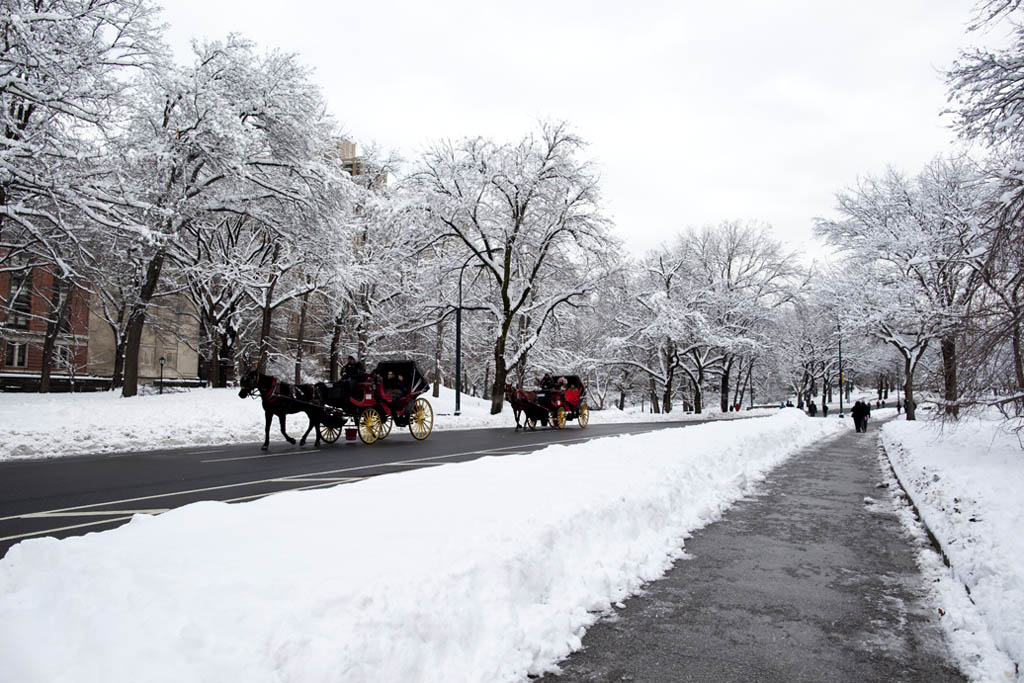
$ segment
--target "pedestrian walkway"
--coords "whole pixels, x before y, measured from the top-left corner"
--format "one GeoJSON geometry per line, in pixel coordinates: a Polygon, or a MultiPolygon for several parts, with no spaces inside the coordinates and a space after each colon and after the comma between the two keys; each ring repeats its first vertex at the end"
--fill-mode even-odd
{"type": "Polygon", "coordinates": [[[590,629],[583,640],[584,648],[562,663],[563,674],[540,679],[548,683],[573,681],[780,682],[964,681],[946,655],[946,646],[933,608],[925,604],[923,583],[914,561],[915,545],[895,516],[887,489],[877,488],[884,476],[877,459],[877,422],[867,434],[849,432],[801,451],[769,476],[758,496],[736,503],[720,521],[694,534],[685,544],[690,559],[680,560],[664,578],[649,585],[644,594],[628,601],[625,608],[590,629]]]}

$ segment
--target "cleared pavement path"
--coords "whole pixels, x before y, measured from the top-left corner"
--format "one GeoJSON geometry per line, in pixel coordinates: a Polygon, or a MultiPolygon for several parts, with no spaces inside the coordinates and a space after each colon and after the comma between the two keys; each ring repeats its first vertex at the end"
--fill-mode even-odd
{"type": "Polygon", "coordinates": [[[922,579],[914,562],[915,545],[894,514],[888,491],[877,487],[884,477],[878,461],[877,429],[860,435],[851,431],[804,450],[772,473],[757,497],[739,502],[718,522],[696,533],[685,545],[690,558],[679,561],[670,572],[610,618],[590,628],[583,641],[585,647],[563,663],[563,675],[542,678],[549,683],[572,681],[712,681],[717,682],[964,681],[948,658],[936,614],[924,602],[922,579]]]}

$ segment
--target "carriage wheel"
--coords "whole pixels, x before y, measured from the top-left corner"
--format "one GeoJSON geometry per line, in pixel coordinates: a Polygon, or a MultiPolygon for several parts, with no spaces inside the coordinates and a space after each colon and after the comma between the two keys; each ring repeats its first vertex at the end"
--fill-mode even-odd
{"type": "Polygon", "coordinates": [[[426,439],[431,434],[433,423],[433,413],[432,408],[427,400],[420,398],[414,402],[412,407],[409,424],[409,428],[412,435],[415,439],[420,440],[426,439]]]}
{"type": "Polygon", "coordinates": [[[555,428],[560,430],[565,428],[566,422],[566,412],[564,407],[559,407],[553,418],[552,423],[555,428]]]}
{"type": "Polygon", "coordinates": [[[580,427],[583,428],[587,427],[589,420],[589,408],[585,401],[581,401],[578,411],[578,422],[580,427]]]}
{"type": "Polygon", "coordinates": [[[358,418],[358,434],[361,440],[366,444],[372,444],[380,438],[381,428],[382,424],[381,415],[376,409],[371,407],[366,409],[361,412],[358,418]]]}
{"type": "Polygon", "coordinates": [[[378,438],[382,439],[386,438],[391,432],[393,420],[391,415],[384,415],[382,420],[380,433],[378,438]]]}
{"type": "Polygon", "coordinates": [[[335,443],[339,437],[342,431],[342,428],[337,426],[329,426],[324,424],[320,424],[321,440],[329,444],[335,443]]]}
{"type": "Polygon", "coordinates": [[[526,427],[533,432],[536,428],[537,420],[533,418],[527,418],[525,422],[526,427]]]}

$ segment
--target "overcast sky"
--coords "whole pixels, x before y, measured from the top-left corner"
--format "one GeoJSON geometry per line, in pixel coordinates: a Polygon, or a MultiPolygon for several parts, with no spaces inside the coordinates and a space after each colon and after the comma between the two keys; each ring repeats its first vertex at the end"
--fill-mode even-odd
{"type": "Polygon", "coordinates": [[[606,207],[631,252],[640,254],[685,227],[731,219],[766,221],[787,242],[810,250],[812,218],[831,214],[835,193],[865,174],[882,172],[888,163],[911,173],[948,148],[953,138],[940,114],[946,102],[941,72],[956,57],[957,49],[984,38],[964,35],[974,2],[947,0],[861,0],[857,2],[739,0],[735,2],[530,0],[503,3],[469,0],[351,2],[312,0],[293,6],[253,0],[167,0],[165,11],[171,44],[184,60],[192,37],[220,38],[235,31],[265,46],[296,52],[315,69],[332,111],[347,133],[359,143],[374,142],[411,160],[434,140],[479,135],[512,141],[528,133],[539,119],[566,119],[590,145],[588,153],[600,169],[606,207]]]}

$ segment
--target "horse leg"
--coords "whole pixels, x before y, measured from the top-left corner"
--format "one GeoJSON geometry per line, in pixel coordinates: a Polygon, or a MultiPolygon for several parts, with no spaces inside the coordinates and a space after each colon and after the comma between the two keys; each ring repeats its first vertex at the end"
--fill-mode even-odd
{"type": "Polygon", "coordinates": [[[287,441],[291,444],[296,444],[296,440],[288,435],[286,431],[286,413],[280,413],[279,418],[281,432],[287,441]]]}
{"type": "MultiPolygon", "coordinates": [[[[304,446],[306,442],[308,435],[314,428],[318,426],[318,422],[316,422],[311,414],[307,412],[307,416],[309,419],[309,425],[306,431],[302,437],[299,444],[300,446],[304,446]]],[[[316,446],[319,446],[319,430],[317,433],[318,438],[317,439],[316,446]]]]}
{"type": "Polygon", "coordinates": [[[513,407],[514,418],[516,422],[516,431],[519,431],[521,429],[520,424],[520,418],[521,410],[517,408],[513,407]]]}
{"type": "Polygon", "coordinates": [[[273,417],[273,413],[268,410],[265,413],[265,439],[264,443],[261,448],[261,450],[267,450],[269,445],[269,433],[273,417]]]}

